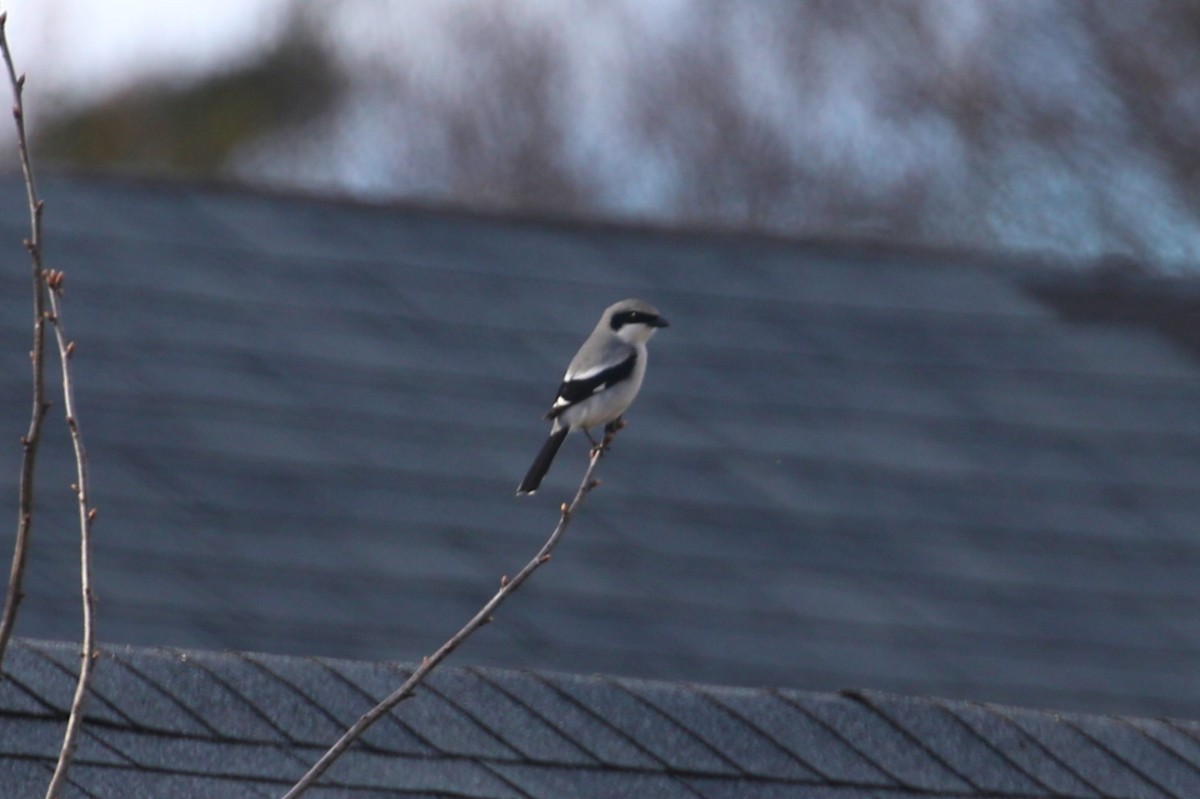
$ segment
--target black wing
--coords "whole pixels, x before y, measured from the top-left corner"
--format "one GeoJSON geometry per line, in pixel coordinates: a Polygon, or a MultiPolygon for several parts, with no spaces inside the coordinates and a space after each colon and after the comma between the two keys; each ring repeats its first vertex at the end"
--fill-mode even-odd
{"type": "Polygon", "coordinates": [[[638,353],[634,351],[624,360],[587,378],[565,381],[560,386],[554,405],[544,418],[555,418],[567,409],[616,383],[629,378],[633,374],[638,353]]]}

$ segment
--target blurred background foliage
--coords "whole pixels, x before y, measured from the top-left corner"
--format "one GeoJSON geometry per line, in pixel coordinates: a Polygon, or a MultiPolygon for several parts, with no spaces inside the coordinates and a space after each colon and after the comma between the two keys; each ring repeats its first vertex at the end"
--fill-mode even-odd
{"type": "Polygon", "coordinates": [[[130,87],[92,103],[59,110],[38,126],[34,145],[40,156],[57,163],[92,169],[117,168],[134,172],[213,176],[223,175],[237,150],[248,143],[298,127],[329,112],[337,95],[344,90],[342,77],[309,22],[297,14],[278,39],[262,51],[251,53],[245,63],[214,66],[214,70],[181,82],[147,74],[130,87]]]}
{"type": "Polygon", "coordinates": [[[86,168],[220,177],[277,187],[526,213],[631,218],[677,225],[719,226],[1010,251],[1034,251],[1081,259],[1120,255],[1186,270],[1200,257],[1200,4],[1151,0],[1098,3],[1075,0],[612,0],[523,0],[500,4],[487,0],[345,0],[326,7],[276,1],[277,35],[261,49],[218,61],[183,80],[146,74],[116,92],[59,103],[37,120],[35,146],[40,159],[86,168]]]}

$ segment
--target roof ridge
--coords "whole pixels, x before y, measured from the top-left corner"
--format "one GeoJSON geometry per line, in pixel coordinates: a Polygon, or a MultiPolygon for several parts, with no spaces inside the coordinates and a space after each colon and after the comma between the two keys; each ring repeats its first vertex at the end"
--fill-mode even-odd
{"type": "MultiPolygon", "coordinates": [[[[698,222],[658,221],[639,216],[603,215],[586,216],[556,213],[551,209],[521,210],[401,198],[366,198],[329,191],[327,186],[319,191],[246,183],[219,177],[181,179],[171,175],[136,174],[62,167],[40,170],[41,182],[62,181],[132,190],[226,197],[241,197],[255,200],[390,214],[402,213],[458,221],[579,233],[594,232],[691,241],[757,243],[769,246],[802,246],[822,251],[898,259],[917,258],[949,268],[964,257],[997,269],[1027,269],[1031,262],[1041,268],[1069,274],[1080,272],[1079,264],[1056,255],[1035,250],[1012,253],[945,243],[897,240],[862,234],[833,235],[812,233],[794,233],[768,228],[750,228],[743,224],[723,224],[709,220],[698,222]]],[[[1086,261],[1099,271],[1112,268],[1106,266],[1111,259],[1102,258],[1086,261]]]]}
{"type": "MultiPolygon", "coordinates": [[[[798,698],[841,697],[858,700],[857,695],[905,700],[939,707],[968,706],[1040,714],[1053,717],[1094,719],[1113,724],[1139,720],[1200,724],[1200,720],[1183,717],[1118,714],[1058,709],[1027,705],[859,687],[834,690],[807,689],[788,686],[763,686],[711,683],[692,680],[680,681],[601,673],[582,673],[476,664],[449,665],[443,667],[438,671],[458,671],[486,678],[489,682],[509,676],[587,682],[602,684],[609,680],[619,681],[623,687],[673,688],[703,696],[773,696],[782,690],[798,698]]],[[[395,670],[411,668],[415,665],[403,662],[234,650],[211,650],[194,647],[168,647],[105,643],[101,656],[111,656],[116,653],[167,660],[222,660],[232,664],[247,662],[279,679],[267,666],[274,661],[327,666],[339,664],[395,670]]],[[[18,636],[15,640],[30,651],[46,654],[59,649],[76,655],[77,642],[18,636]]],[[[357,690],[363,690],[334,669],[333,674],[357,690]]],[[[1181,732],[1200,741],[1200,730],[1181,732]]],[[[47,657],[55,667],[69,673],[59,662],[47,657]]]]}
{"type": "MultiPolygon", "coordinates": [[[[636,786],[669,786],[679,796],[751,795],[805,788],[916,797],[1131,797],[1146,794],[1178,799],[1200,784],[1200,743],[1193,731],[1166,721],[1071,713],[871,690],[813,691],[698,684],[594,674],[582,675],[468,665],[444,667],[435,674],[428,691],[373,732],[383,739],[350,749],[339,783],[348,791],[370,792],[400,774],[407,791],[448,778],[463,795],[495,796],[540,797],[552,786],[578,779],[622,794],[636,786]]],[[[264,784],[281,782],[324,746],[316,738],[362,710],[408,666],[396,663],[167,648],[102,645],[100,658],[121,664],[97,664],[99,684],[116,705],[84,730],[109,754],[85,759],[84,766],[131,764],[128,773],[101,768],[94,779],[136,779],[137,765],[154,766],[157,781],[248,779],[264,784]],[[179,704],[208,719],[181,732],[177,722],[147,723],[146,714],[177,714],[168,703],[145,705],[146,691],[191,691],[179,704]],[[223,708],[220,697],[235,697],[253,710],[223,708]],[[307,715],[321,718],[317,727],[293,727],[307,715]],[[142,674],[149,668],[165,685],[142,674]]],[[[29,717],[30,704],[12,691],[8,709],[0,692],[0,754],[12,753],[41,762],[52,754],[13,746],[22,729],[40,731],[29,738],[45,749],[58,715],[29,717]]],[[[39,657],[13,660],[15,680],[61,683],[62,658],[75,655],[75,643],[22,640],[19,650],[39,657]]]]}

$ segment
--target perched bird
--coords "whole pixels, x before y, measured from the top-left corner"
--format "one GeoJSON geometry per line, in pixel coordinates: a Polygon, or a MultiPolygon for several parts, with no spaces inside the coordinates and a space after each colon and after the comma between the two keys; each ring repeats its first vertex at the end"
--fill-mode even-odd
{"type": "Polygon", "coordinates": [[[639,299],[626,299],[607,308],[593,331],[570,362],[553,404],[545,418],[553,420],[551,433],[517,490],[518,497],[536,492],[563,442],[571,431],[582,428],[591,440],[588,430],[598,425],[614,423],[630,405],[640,389],[647,363],[647,342],[658,328],[667,327],[668,323],[653,306],[639,299]]]}

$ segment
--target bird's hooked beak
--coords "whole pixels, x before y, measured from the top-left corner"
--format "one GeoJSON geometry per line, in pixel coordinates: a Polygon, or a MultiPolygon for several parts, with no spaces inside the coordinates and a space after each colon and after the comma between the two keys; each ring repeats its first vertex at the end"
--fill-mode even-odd
{"type": "Polygon", "coordinates": [[[652,327],[659,328],[664,328],[669,327],[669,323],[664,317],[658,316],[650,323],[652,327]]]}

